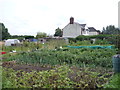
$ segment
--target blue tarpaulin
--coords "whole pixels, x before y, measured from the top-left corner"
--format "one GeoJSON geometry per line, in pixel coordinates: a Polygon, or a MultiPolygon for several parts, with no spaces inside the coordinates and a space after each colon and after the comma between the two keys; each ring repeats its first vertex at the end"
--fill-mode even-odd
{"type": "Polygon", "coordinates": [[[33,42],[37,42],[39,40],[35,39],[32,39],[29,41],[33,42]]]}
{"type": "Polygon", "coordinates": [[[94,49],[98,48],[105,49],[103,48],[112,49],[115,47],[113,46],[102,46],[96,45],[98,46],[68,46],[66,47],[75,48],[93,48],[94,49]]]}

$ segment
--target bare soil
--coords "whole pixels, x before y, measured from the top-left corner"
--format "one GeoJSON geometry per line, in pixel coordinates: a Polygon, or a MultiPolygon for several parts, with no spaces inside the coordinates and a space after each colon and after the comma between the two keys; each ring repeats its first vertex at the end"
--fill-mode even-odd
{"type": "Polygon", "coordinates": [[[53,68],[49,67],[45,67],[32,65],[20,64],[16,64],[7,62],[3,62],[2,65],[2,66],[7,68],[11,68],[17,71],[18,70],[27,71],[25,72],[30,72],[34,70],[36,71],[49,70],[53,68]]]}
{"type": "Polygon", "coordinates": [[[4,45],[4,42],[0,41],[0,46],[4,45]]]}

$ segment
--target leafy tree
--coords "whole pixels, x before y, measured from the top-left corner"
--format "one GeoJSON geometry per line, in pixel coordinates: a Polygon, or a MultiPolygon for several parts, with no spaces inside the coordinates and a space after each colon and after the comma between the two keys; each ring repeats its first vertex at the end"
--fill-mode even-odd
{"type": "Polygon", "coordinates": [[[36,38],[42,38],[47,37],[47,34],[44,32],[37,32],[36,38]]]}
{"type": "Polygon", "coordinates": [[[6,29],[3,23],[0,23],[0,37],[1,35],[0,40],[2,40],[10,38],[11,35],[10,34],[8,31],[7,27],[6,29]]]}
{"type": "Polygon", "coordinates": [[[110,25],[105,28],[103,26],[103,29],[102,34],[120,34],[120,29],[115,27],[114,25],[110,25]]]}
{"type": "Polygon", "coordinates": [[[55,32],[54,36],[58,36],[62,37],[62,30],[58,27],[55,31],[55,32]]]}

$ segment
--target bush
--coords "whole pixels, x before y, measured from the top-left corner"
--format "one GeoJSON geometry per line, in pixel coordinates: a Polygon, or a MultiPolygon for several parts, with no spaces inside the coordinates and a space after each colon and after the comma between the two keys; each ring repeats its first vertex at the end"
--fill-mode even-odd
{"type": "Polygon", "coordinates": [[[105,40],[97,39],[94,44],[99,45],[105,45],[110,43],[108,41],[104,39],[105,40]]]}

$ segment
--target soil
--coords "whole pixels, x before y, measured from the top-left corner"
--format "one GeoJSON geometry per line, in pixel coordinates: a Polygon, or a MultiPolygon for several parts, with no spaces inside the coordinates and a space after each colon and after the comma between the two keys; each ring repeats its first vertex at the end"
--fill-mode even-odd
{"type": "MultiPolygon", "coordinates": [[[[47,65],[41,66],[43,65],[39,65],[25,64],[19,64],[15,62],[17,61],[4,61],[6,62],[2,62],[2,64],[0,66],[8,68],[11,68],[17,71],[18,70],[26,71],[27,72],[31,72],[33,70],[38,71],[49,70],[53,69],[51,66],[47,65]]],[[[102,68],[97,67],[99,68],[94,68],[90,69],[89,67],[89,71],[96,72],[100,73],[99,72],[102,74],[106,73],[110,73],[113,74],[114,72],[110,69],[111,70],[107,69],[106,70],[102,68]]],[[[75,72],[81,71],[85,71],[85,68],[78,68],[73,66],[72,68],[71,66],[71,70],[73,70],[75,72]]],[[[59,68],[59,65],[58,66],[59,68]]]]}
{"type": "MultiPolygon", "coordinates": [[[[2,67],[11,68],[15,70],[16,71],[20,70],[23,71],[28,72],[32,72],[32,70],[39,71],[48,70],[55,69],[47,66],[43,67],[43,66],[30,65],[22,64],[18,64],[14,61],[6,61],[8,62],[3,62],[2,65],[2,67]]],[[[73,72],[69,72],[68,76],[70,80],[76,82],[80,82],[80,81],[85,79],[86,80],[87,80],[85,76],[84,78],[85,75],[89,75],[89,73],[85,72],[84,72],[86,68],[82,68],[72,67],[69,69],[73,70],[73,72]],[[77,73],[78,71],[82,71],[83,72],[78,75],[77,73]]],[[[101,68],[92,68],[94,69],[89,69],[89,71],[96,72],[96,71],[101,73],[100,74],[99,76],[98,74],[98,78],[105,74],[105,73],[109,73],[109,75],[105,75],[104,77],[109,78],[113,75],[113,72],[110,70],[104,70],[101,68]]],[[[87,87],[94,88],[100,88],[94,83],[95,84],[90,83],[93,81],[95,81],[90,78],[90,82],[87,83],[90,85],[87,87]]],[[[22,75],[20,73],[16,75],[19,77],[22,75]]],[[[102,81],[104,82],[99,82],[102,84],[106,83],[106,81],[102,81]]],[[[82,86],[77,85],[79,86],[74,86],[77,87],[78,87],[78,88],[82,86]]],[[[86,77],[88,78],[90,77],[88,76],[86,77]]],[[[102,86],[101,88],[103,88],[102,86]]]]}
{"type": "Polygon", "coordinates": [[[0,46],[4,45],[4,42],[0,41],[0,46]]]}
{"type": "Polygon", "coordinates": [[[14,69],[15,71],[20,70],[28,72],[31,72],[33,70],[38,71],[47,70],[51,70],[53,68],[49,67],[45,67],[39,66],[30,65],[22,64],[18,64],[12,63],[8,61],[9,62],[3,62],[2,65],[3,67],[10,68],[14,69]]]}

